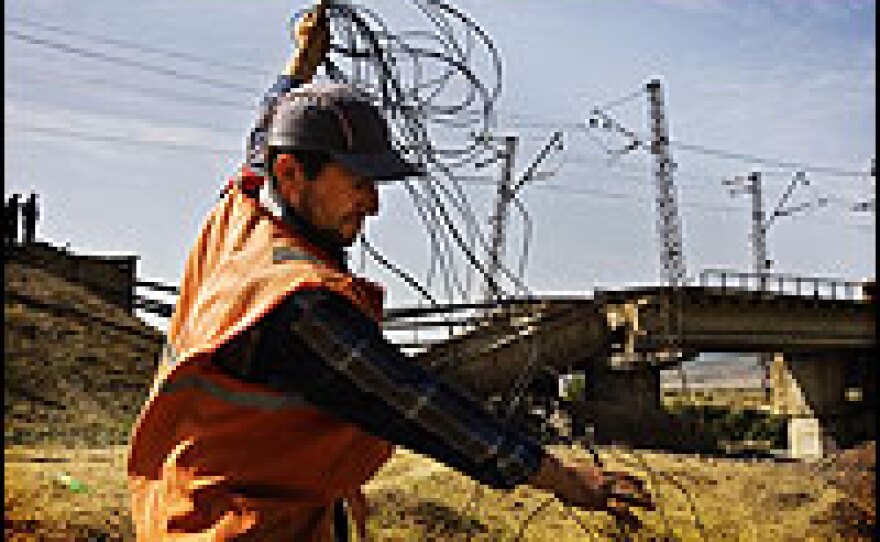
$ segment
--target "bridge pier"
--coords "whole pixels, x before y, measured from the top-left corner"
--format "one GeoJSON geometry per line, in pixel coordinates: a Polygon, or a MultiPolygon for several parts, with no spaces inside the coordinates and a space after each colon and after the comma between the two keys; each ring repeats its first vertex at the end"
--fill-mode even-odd
{"type": "Polygon", "coordinates": [[[641,364],[627,369],[613,369],[605,363],[596,363],[586,372],[586,383],[584,401],[578,409],[583,413],[581,423],[585,422],[592,427],[596,441],[604,443],[619,442],[636,445],[652,446],[661,444],[659,437],[666,432],[664,428],[669,417],[661,403],[660,369],[641,364]]]}
{"type": "Polygon", "coordinates": [[[789,417],[788,428],[789,455],[802,459],[818,459],[838,449],[849,446],[875,436],[876,369],[869,352],[848,351],[844,352],[788,355],[776,354],[772,364],[773,406],[775,413],[789,417]]]}

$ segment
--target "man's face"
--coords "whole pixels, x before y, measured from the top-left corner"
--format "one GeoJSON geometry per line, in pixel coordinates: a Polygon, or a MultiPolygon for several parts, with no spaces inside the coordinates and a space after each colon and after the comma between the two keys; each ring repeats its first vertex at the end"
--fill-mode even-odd
{"type": "Polygon", "coordinates": [[[280,184],[282,195],[298,212],[316,228],[332,235],[344,246],[350,246],[357,238],[363,228],[366,217],[376,215],[379,207],[378,190],[374,182],[358,175],[335,163],[329,163],[324,167],[316,178],[310,181],[305,179],[301,168],[294,158],[288,155],[283,155],[278,157],[276,172],[279,170],[293,173],[293,175],[283,175],[280,179],[285,179],[280,184]]]}

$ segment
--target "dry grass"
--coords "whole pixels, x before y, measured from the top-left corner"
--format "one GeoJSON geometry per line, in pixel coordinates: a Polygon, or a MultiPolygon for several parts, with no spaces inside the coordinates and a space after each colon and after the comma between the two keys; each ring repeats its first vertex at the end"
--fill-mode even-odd
{"type": "Polygon", "coordinates": [[[133,540],[133,533],[129,516],[124,473],[124,450],[122,445],[100,449],[75,449],[62,446],[42,445],[38,447],[22,446],[7,446],[4,455],[4,518],[7,540],[133,540]],[[60,480],[66,474],[86,484],[86,492],[74,492],[60,480]]]}
{"type": "MultiPolygon", "coordinates": [[[[710,459],[703,457],[603,449],[601,456],[610,467],[625,468],[645,476],[658,502],[658,512],[642,513],[643,527],[630,538],[636,541],[660,540],[673,541],[724,540],[758,541],[855,540],[860,536],[840,513],[853,510],[853,501],[843,488],[832,485],[813,467],[802,464],[710,459]],[[697,513],[693,514],[688,500],[678,484],[690,494],[697,513]]],[[[522,540],[565,542],[621,539],[621,533],[605,514],[574,512],[553,501],[527,525],[523,524],[531,512],[547,500],[547,494],[523,486],[509,493],[482,489],[475,506],[469,506],[477,486],[467,478],[428,459],[401,449],[366,488],[372,505],[370,529],[377,540],[400,541],[447,540],[512,541],[523,530],[522,540]]],[[[45,445],[37,447],[15,446],[5,448],[5,522],[8,540],[131,540],[124,475],[124,447],[118,446],[101,449],[74,449],[45,445]],[[85,482],[88,492],[76,493],[58,479],[63,473],[85,482]]],[[[585,452],[559,450],[567,455],[587,460],[585,452]]]]}
{"type": "Polygon", "coordinates": [[[124,441],[128,428],[145,397],[161,343],[161,335],[121,309],[105,303],[83,287],[58,278],[40,269],[35,269],[9,262],[4,268],[6,300],[4,307],[4,432],[7,440],[18,444],[62,441],[74,446],[86,442],[92,445],[124,441]]]}
{"type": "MultiPolygon", "coordinates": [[[[810,466],[801,464],[711,459],[699,456],[683,456],[605,448],[600,455],[608,467],[624,469],[640,474],[647,480],[658,503],[658,511],[640,514],[644,526],[629,539],[681,541],[714,540],[784,541],[807,540],[847,540],[827,516],[839,503],[849,502],[845,494],[816,475],[810,466]]],[[[546,494],[524,487],[509,493],[485,490],[476,507],[468,509],[475,487],[472,482],[452,471],[428,469],[432,462],[409,452],[400,452],[368,488],[368,493],[377,503],[377,514],[372,521],[373,530],[384,540],[515,540],[524,528],[522,540],[559,542],[595,540],[619,540],[623,536],[607,515],[600,513],[574,512],[554,501],[528,524],[523,525],[530,513],[547,500],[546,494]]],[[[585,451],[558,450],[573,458],[590,461],[585,451]]]]}

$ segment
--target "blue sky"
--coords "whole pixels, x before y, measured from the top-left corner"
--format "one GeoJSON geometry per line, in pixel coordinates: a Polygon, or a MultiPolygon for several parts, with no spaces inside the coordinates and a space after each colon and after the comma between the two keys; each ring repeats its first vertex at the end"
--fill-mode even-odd
{"type": "MultiPolygon", "coordinates": [[[[107,0],[12,0],[5,3],[5,193],[38,191],[44,211],[40,235],[84,252],[140,254],[140,275],[176,283],[191,241],[225,178],[235,169],[258,97],[290,53],[285,18],[300,2],[214,0],[119,2],[107,0]],[[64,53],[16,40],[9,31],[148,63],[216,81],[209,85],[64,53]],[[137,52],[63,33],[66,29],[212,59],[212,65],[137,52]],[[125,139],[168,142],[172,147],[132,144],[125,139]]],[[[504,84],[497,132],[521,135],[517,169],[523,168],[557,125],[584,121],[591,106],[631,93],[656,76],[664,82],[672,140],[716,149],[858,172],[868,170],[876,145],[876,7],[873,1],[815,0],[459,0],[455,5],[481,23],[504,56],[504,84]]],[[[566,135],[566,151],[547,163],[556,175],[525,187],[523,197],[535,226],[526,281],[537,292],[580,292],[661,280],[650,164],[645,152],[626,155],[610,166],[596,143],[580,132],[566,135]]],[[[810,186],[795,192],[795,203],[830,197],[831,205],[802,216],[782,218],[769,231],[769,251],[778,272],[856,278],[876,275],[874,214],[849,212],[849,205],[873,197],[875,184],[868,177],[809,173],[810,186]]],[[[795,169],[763,167],[673,147],[688,274],[710,267],[751,269],[749,206],[746,196],[729,197],[720,181],[757,169],[765,173],[766,206],[773,207],[795,169]]],[[[383,187],[383,214],[369,223],[369,236],[395,261],[419,274],[426,265],[427,241],[402,190],[383,187]]],[[[407,1],[372,0],[367,3],[398,31],[420,22],[407,1]]],[[[611,110],[622,123],[638,132],[648,132],[644,97],[611,110]]],[[[389,283],[392,305],[415,299],[408,289],[370,265],[365,273],[389,283]]],[[[481,218],[488,217],[492,188],[484,184],[468,189],[481,218]]],[[[513,264],[521,246],[521,224],[514,220],[508,250],[513,264]]],[[[496,179],[497,167],[481,173],[496,179]]]]}

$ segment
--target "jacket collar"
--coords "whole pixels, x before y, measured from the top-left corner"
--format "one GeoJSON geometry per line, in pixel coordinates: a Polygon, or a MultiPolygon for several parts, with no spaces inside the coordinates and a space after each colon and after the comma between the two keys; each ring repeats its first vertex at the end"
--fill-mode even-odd
{"type": "Polygon", "coordinates": [[[277,190],[273,181],[262,183],[258,196],[259,203],[274,216],[279,219],[307,242],[312,245],[329,258],[331,263],[339,267],[342,271],[347,271],[347,255],[344,247],[324,232],[316,228],[303,217],[291,206],[286,202],[277,190]]]}

